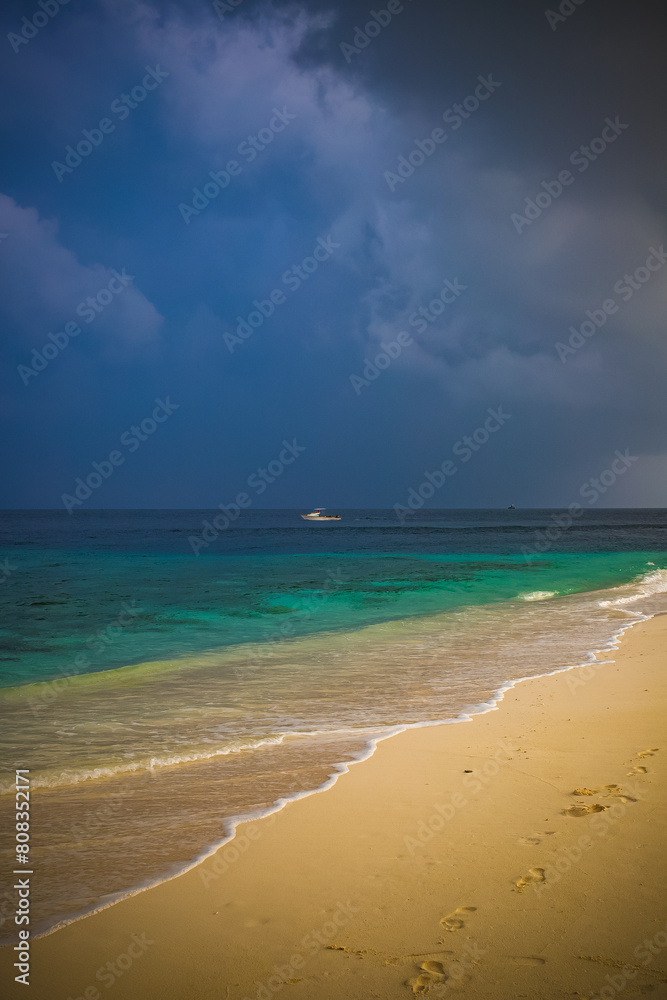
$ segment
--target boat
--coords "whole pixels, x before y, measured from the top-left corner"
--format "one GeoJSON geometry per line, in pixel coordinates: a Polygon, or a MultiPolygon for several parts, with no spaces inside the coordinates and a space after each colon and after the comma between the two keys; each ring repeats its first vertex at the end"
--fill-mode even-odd
{"type": "Polygon", "coordinates": [[[315,508],[310,514],[302,514],[300,515],[303,519],[311,521],[334,521],[341,520],[341,515],[328,515],[324,513],[325,508],[315,508]]]}
{"type": "Polygon", "coordinates": [[[514,504],[510,504],[507,509],[510,510],[515,510],[516,508],[514,504]]]}

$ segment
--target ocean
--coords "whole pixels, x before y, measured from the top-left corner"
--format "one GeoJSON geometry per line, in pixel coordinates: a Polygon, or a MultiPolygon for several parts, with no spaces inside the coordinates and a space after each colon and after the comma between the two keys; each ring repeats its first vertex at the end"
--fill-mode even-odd
{"type": "MultiPolygon", "coordinates": [[[[575,518],[565,510],[421,510],[401,523],[392,510],[344,510],[341,522],[307,523],[294,511],[244,511],[222,531],[212,525],[216,511],[0,511],[0,704],[4,769],[0,786],[3,871],[13,869],[13,770],[28,767],[31,780],[32,931],[44,932],[194,865],[232,835],[239,818],[264,815],[325,785],[384,738],[408,726],[460,721],[492,708],[511,682],[587,662],[595,650],[610,649],[624,628],[667,609],[667,512],[663,510],[587,510],[575,518]]],[[[13,939],[13,893],[0,899],[1,940],[13,939]]]]}

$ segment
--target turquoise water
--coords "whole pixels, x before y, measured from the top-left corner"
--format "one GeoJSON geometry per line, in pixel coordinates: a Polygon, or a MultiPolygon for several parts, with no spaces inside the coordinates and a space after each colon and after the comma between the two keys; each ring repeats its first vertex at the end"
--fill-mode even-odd
{"type": "Polygon", "coordinates": [[[653,566],[667,568],[667,559],[662,552],[589,552],[540,554],[530,561],[517,554],[494,555],[473,553],[427,554],[325,552],[282,555],[234,554],[196,558],[187,555],[126,552],[66,552],[35,548],[20,553],[7,548],[0,550],[0,559],[18,567],[0,593],[3,626],[0,630],[0,685],[7,686],[56,677],[66,673],[92,672],[154,660],[170,659],[242,643],[272,642],[290,636],[303,636],[322,631],[351,630],[386,621],[448,612],[460,607],[521,599],[538,591],[562,596],[625,584],[653,566]]]}
{"type": "MultiPolygon", "coordinates": [[[[554,511],[446,511],[422,513],[409,524],[399,525],[391,512],[346,512],[340,525],[308,525],[294,512],[252,512],[196,557],[190,544],[210,512],[88,512],[79,519],[55,511],[0,515],[2,718],[0,745],[9,767],[30,768],[34,806],[32,854],[41,876],[32,909],[39,926],[47,927],[181,870],[231,834],[235,817],[262,814],[283,798],[316,789],[343,764],[364,754],[370,741],[404,726],[454,719],[484,709],[507,682],[580,663],[634,621],[667,608],[667,517],[663,511],[590,511],[568,530],[555,530],[554,511]]],[[[0,813],[12,804],[7,780],[0,788],[0,813]]]]}

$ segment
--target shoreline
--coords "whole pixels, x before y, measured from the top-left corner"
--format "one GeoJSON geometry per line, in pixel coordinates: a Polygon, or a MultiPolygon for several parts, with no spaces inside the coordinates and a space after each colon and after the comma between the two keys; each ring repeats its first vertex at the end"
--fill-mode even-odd
{"type": "MultiPolygon", "coordinates": [[[[513,703],[530,703],[539,685],[547,692],[546,697],[555,698],[554,692],[549,692],[549,688],[556,686],[558,678],[563,679],[563,675],[577,676],[574,672],[590,670],[592,662],[597,662],[603,669],[595,671],[589,679],[584,681],[579,678],[577,686],[584,688],[579,698],[590,701],[591,688],[605,687],[604,681],[609,682],[612,673],[619,673],[620,667],[612,665],[625,660],[629,657],[628,649],[647,644],[643,637],[649,633],[664,636],[667,631],[667,622],[664,616],[657,614],[648,619],[630,621],[617,631],[610,645],[589,658],[585,663],[535,677],[517,679],[504,688],[502,695],[494,705],[489,704],[485,711],[465,719],[449,720],[445,723],[415,724],[402,728],[376,741],[376,745],[363,760],[366,768],[353,768],[351,764],[346,766],[346,782],[339,782],[340,773],[323,788],[300,794],[298,798],[293,798],[282,804],[259,820],[243,820],[238,824],[236,837],[226,841],[224,845],[209,854],[206,860],[194,864],[186,872],[160,882],[149,889],[141,889],[131,895],[126,895],[121,900],[87,915],[69,922],[57,930],[52,929],[33,941],[33,949],[35,978],[43,976],[37,972],[38,966],[44,967],[46,963],[43,959],[48,958],[48,965],[58,967],[57,981],[63,983],[63,989],[75,995],[82,992],[82,988],[77,985],[84,970],[79,971],[76,965],[81,964],[88,966],[87,952],[91,947],[95,955],[105,950],[110,953],[114,949],[111,945],[99,947],[101,943],[109,937],[118,942],[118,953],[124,953],[120,946],[124,936],[128,939],[130,930],[142,931],[139,925],[143,919],[144,925],[148,923],[153,927],[160,927],[159,931],[147,931],[152,941],[154,933],[158,934],[156,941],[161,937],[164,945],[165,939],[171,942],[166,958],[163,953],[161,961],[157,960],[156,951],[149,952],[154,958],[143,960],[141,965],[137,964],[136,968],[124,983],[122,995],[130,997],[139,996],[146,997],[171,995],[165,992],[167,985],[160,971],[160,967],[166,961],[169,966],[168,956],[183,945],[182,934],[175,933],[180,926],[180,917],[176,914],[185,910],[188,916],[189,928],[183,932],[185,936],[185,951],[189,946],[191,934],[195,936],[203,934],[209,946],[204,964],[212,962],[215,967],[222,963],[227,970],[226,981],[232,991],[227,993],[232,998],[248,996],[252,1000],[258,993],[257,986],[250,989],[253,979],[250,980],[246,992],[240,992],[231,986],[242,976],[237,966],[247,961],[247,954],[242,963],[240,956],[242,951],[245,956],[250,943],[256,936],[255,927],[265,927],[263,920],[251,921],[252,927],[246,926],[246,931],[239,930],[234,921],[212,920],[212,917],[220,918],[221,909],[213,910],[213,897],[215,897],[218,906],[224,908],[230,907],[243,909],[241,900],[248,899],[261,910],[261,900],[267,894],[267,885],[271,886],[272,881],[271,873],[276,869],[280,869],[281,864],[291,866],[292,876],[292,892],[288,894],[287,913],[284,904],[285,893],[279,894],[284,903],[280,907],[280,898],[272,900],[273,919],[269,918],[268,923],[275,923],[276,918],[275,914],[279,913],[282,922],[288,925],[301,922],[301,927],[306,926],[306,931],[310,920],[310,926],[326,937],[326,933],[318,931],[320,926],[316,921],[317,906],[313,912],[311,887],[327,881],[327,876],[322,876],[319,865],[313,866],[313,841],[321,846],[315,849],[324,853],[330,867],[340,874],[341,891],[344,895],[342,884],[347,885],[349,907],[357,907],[363,912],[365,895],[360,896],[358,891],[359,879],[364,880],[364,866],[359,866],[358,855],[359,845],[358,840],[360,835],[364,841],[370,838],[359,833],[365,828],[363,822],[354,835],[355,827],[345,823],[342,824],[341,837],[346,842],[354,840],[354,850],[337,864],[331,864],[332,860],[331,854],[337,857],[339,852],[335,850],[330,838],[330,826],[338,816],[342,805],[342,815],[352,807],[352,812],[358,812],[365,795],[371,796],[378,812],[394,811],[405,812],[409,810],[406,800],[412,798],[410,777],[402,773],[402,758],[408,751],[408,742],[411,747],[410,752],[418,756],[426,750],[427,760],[431,760],[438,756],[444,759],[445,771],[449,768],[450,761],[447,753],[443,754],[442,746],[456,748],[463,744],[484,742],[490,731],[503,730],[511,720],[513,703]],[[224,956],[220,955],[220,939],[218,935],[219,925],[223,923],[227,924],[227,932],[222,936],[227,945],[230,940],[236,941],[241,948],[241,952],[224,956]],[[302,834],[301,827],[303,821],[314,833],[301,853],[294,857],[294,846],[289,838],[297,842],[302,834]],[[378,781],[380,786],[391,793],[378,801],[377,792],[373,784],[374,780],[378,781]],[[401,775],[396,789],[390,777],[387,783],[387,774],[395,767],[397,775],[401,775]],[[305,885],[304,897],[298,901],[294,900],[294,888],[305,885]],[[233,902],[221,900],[221,892],[225,887],[230,891],[233,902]],[[204,893],[203,904],[204,908],[210,905],[213,911],[211,915],[201,913],[202,893],[204,893]],[[453,721],[472,721],[474,725],[467,727],[453,725],[453,721]],[[617,654],[611,659],[600,660],[600,656],[609,653],[617,649],[617,654]],[[357,876],[349,885],[349,869],[353,869],[357,876]],[[309,877],[304,879],[303,864],[306,863],[309,877]],[[389,739],[389,735],[401,735],[399,740],[389,739]],[[321,797],[317,792],[327,790],[329,794],[321,797]],[[387,802],[387,798],[392,799],[395,795],[397,799],[397,803],[387,802]],[[172,923],[168,917],[169,912],[173,912],[172,923]],[[359,788],[365,790],[359,799],[359,788]],[[151,974],[144,974],[150,965],[151,974]],[[289,831],[290,835],[285,840],[285,831],[289,831]],[[254,869],[255,865],[259,865],[259,874],[254,869]],[[262,871],[265,877],[265,882],[262,886],[262,871]],[[524,680],[531,681],[531,684],[523,684],[524,680]],[[214,941],[218,941],[217,948],[213,947],[214,941]],[[163,980],[159,990],[155,984],[159,984],[163,980]],[[299,913],[304,918],[299,922],[299,913]],[[220,885],[222,875],[226,876],[220,885]],[[357,894],[351,891],[353,885],[357,894]],[[635,629],[634,625],[639,625],[640,629],[635,629]],[[514,697],[507,698],[512,692],[514,697]],[[305,919],[306,912],[310,919],[305,919]],[[264,867],[259,863],[264,861],[264,867]],[[168,903],[165,909],[165,899],[168,903]],[[373,777],[369,774],[373,770],[373,777]],[[306,860],[302,860],[302,853],[306,860]],[[140,915],[142,919],[137,923],[140,915]],[[155,912],[157,906],[159,913],[155,912]]],[[[460,785],[461,778],[453,794],[444,794],[445,801],[438,803],[440,810],[435,805],[427,816],[424,809],[420,811],[413,802],[412,809],[414,813],[412,824],[408,823],[404,824],[406,829],[412,829],[411,833],[405,833],[405,837],[410,837],[414,843],[403,842],[403,851],[407,850],[407,855],[402,858],[399,854],[394,857],[395,867],[400,869],[407,858],[415,870],[415,878],[423,884],[425,876],[423,862],[432,839],[438,840],[438,833],[429,826],[430,820],[437,828],[439,819],[451,830],[454,819],[457,823],[464,818],[468,820],[474,811],[472,807],[475,803],[466,802],[466,809],[457,803],[471,796],[464,795],[464,789],[472,794],[472,790],[464,785],[460,785]],[[424,838],[423,843],[420,838],[420,831],[424,838]],[[426,835],[430,830],[431,838],[426,835]],[[418,825],[421,820],[422,826],[418,825]]],[[[449,927],[441,922],[439,929],[441,934],[443,925],[445,929],[444,941],[440,941],[437,946],[432,942],[433,947],[428,951],[423,951],[419,954],[439,955],[440,957],[427,958],[416,966],[427,964],[429,968],[418,968],[412,978],[427,977],[423,982],[414,984],[409,988],[405,986],[406,977],[390,986],[388,981],[382,989],[390,989],[383,995],[394,996],[411,996],[411,991],[416,994],[430,992],[434,995],[433,991],[437,988],[442,992],[442,987],[448,983],[447,989],[454,993],[455,983],[451,982],[451,975],[448,979],[438,978],[446,974],[446,956],[450,953],[449,942],[454,943],[455,937],[450,938],[450,932],[461,931],[467,926],[468,920],[473,923],[473,915],[482,907],[463,907],[462,914],[455,915],[461,907],[452,907],[452,912],[449,917],[443,916],[443,920],[448,919],[455,924],[460,921],[462,927],[449,927]]],[[[363,962],[361,955],[370,955],[376,952],[382,953],[377,949],[350,950],[346,944],[338,945],[337,938],[352,921],[351,917],[336,927],[329,944],[320,944],[309,963],[311,970],[306,979],[302,979],[296,966],[292,969],[293,975],[287,977],[284,982],[273,990],[284,989],[296,996],[305,996],[302,987],[312,988],[313,984],[311,976],[315,974],[315,967],[327,966],[328,961],[334,956],[336,951],[342,951],[346,957],[357,955],[356,961],[363,962]]],[[[592,815],[592,820],[604,815],[610,808],[623,806],[627,811],[630,807],[629,803],[634,799],[637,805],[642,805],[642,799],[637,795],[622,795],[611,790],[610,781],[616,786],[622,785],[623,781],[617,780],[620,776],[616,773],[607,782],[600,785],[594,796],[590,789],[586,788],[586,798],[582,799],[581,808],[586,808],[589,801],[599,807],[592,815]],[[619,799],[609,804],[604,799],[619,799]],[[599,790],[606,788],[606,792],[599,790]]],[[[207,980],[207,975],[202,968],[201,973],[203,979],[195,977],[195,982],[188,978],[188,992],[181,993],[182,996],[203,997],[224,996],[219,992],[211,992],[202,980],[207,980]]],[[[528,867],[521,877],[529,880],[519,888],[518,881],[512,891],[521,894],[532,888],[539,887],[543,883],[533,881],[539,878],[539,872],[547,870],[535,862],[532,867],[528,867]]],[[[509,779],[511,768],[505,766],[495,758],[505,753],[508,759],[515,759],[518,752],[497,749],[495,755],[488,759],[485,766],[493,768],[492,761],[495,761],[503,778],[503,782],[509,779]]],[[[257,941],[251,950],[254,956],[253,963],[253,973],[258,973],[253,982],[261,984],[272,977],[260,975],[264,964],[261,955],[257,953],[257,941]]],[[[276,938],[280,939],[281,935],[275,926],[267,929],[268,940],[262,941],[270,952],[272,948],[278,956],[286,954],[278,945],[276,938]]],[[[540,969],[539,955],[525,955],[526,961],[520,968],[540,969]]],[[[396,970],[393,958],[400,964],[401,957],[405,958],[406,948],[400,949],[393,947],[390,951],[401,953],[391,956],[392,962],[387,963],[387,968],[396,970]]],[[[492,792],[497,796],[495,776],[490,789],[487,789],[483,775],[467,781],[482,782],[481,790],[492,792]]],[[[322,993],[322,989],[326,986],[326,979],[323,983],[318,980],[318,989],[321,995],[330,996],[347,996],[347,993],[335,992],[322,993]]],[[[374,836],[370,839],[382,848],[383,832],[375,829],[374,836]]],[[[640,768],[645,765],[634,764],[637,776],[636,781],[642,782],[647,780],[640,768]]],[[[444,859],[432,858],[428,863],[428,867],[446,864],[444,859]]],[[[383,980],[387,977],[387,973],[380,975],[381,970],[375,969],[373,979],[383,980]]],[[[471,828],[478,834],[484,827],[484,822],[480,821],[471,828]]],[[[372,816],[364,813],[364,820],[367,825],[375,826],[372,816]]],[[[333,922],[325,919],[327,909],[319,911],[324,914],[320,923],[322,927],[333,922]]],[[[189,965],[189,960],[185,960],[183,973],[172,970],[176,976],[185,975],[185,970],[189,965]]],[[[352,912],[343,910],[337,903],[332,912],[339,913],[352,912]]],[[[573,823],[574,819],[569,816],[557,822],[566,823],[573,823]]],[[[98,982],[94,974],[88,981],[92,988],[97,989],[92,983],[98,982]]],[[[470,838],[470,829],[462,842],[469,846],[470,838]]],[[[392,877],[391,866],[385,876],[391,884],[392,877]]],[[[464,772],[476,773],[474,768],[462,768],[464,772]]],[[[302,942],[304,938],[303,933],[300,937],[293,937],[295,941],[302,942]]],[[[404,932],[410,937],[413,930],[412,926],[404,932]]],[[[573,850],[582,850],[575,840],[573,850]]],[[[514,737],[513,741],[521,748],[523,744],[517,744],[519,737],[514,737]]],[[[646,748],[636,747],[637,753],[641,753],[646,748]]],[[[544,724],[548,733],[550,719],[544,724]]],[[[533,836],[528,838],[539,842],[540,838],[533,836]]],[[[329,968],[325,968],[321,976],[326,976],[329,968]]],[[[628,687],[628,678],[623,674],[623,679],[628,687]]],[[[3,947],[2,951],[5,957],[8,950],[3,947]]],[[[553,810],[550,806],[548,816],[552,815],[553,810]]],[[[576,818],[580,821],[586,813],[576,818]]],[[[93,974],[98,967],[93,964],[93,974]]],[[[578,701],[576,706],[579,711],[581,707],[578,701]]],[[[654,741],[655,747],[659,747],[659,742],[654,741]]],[[[587,785],[586,780],[577,783],[587,785]]],[[[560,858],[561,862],[566,856],[561,854],[560,858]]],[[[587,706],[594,710],[595,704],[587,706]]],[[[476,757],[479,758],[479,744],[476,757]]],[[[35,996],[41,996],[32,989],[35,996]]],[[[540,995],[548,995],[541,990],[540,995]]],[[[524,852],[529,844],[523,846],[524,852]]],[[[388,908],[384,900],[384,909],[388,908]]],[[[607,749],[607,754],[614,752],[607,749]]],[[[470,878],[470,871],[465,877],[470,878]]],[[[104,962],[97,963],[102,967],[104,962]]],[[[384,952],[388,951],[385,944],[384,952]]],[[[48,989],[44,996],[49,995],[48,989]]],[[[657,760],[660,754],[655,754],[657,760]]],[[[434,775],[428,775],[434,780],[434,775]]],[[[399,877],[397,883],[402,883],[399,877]]],[[[553,831],[555,835],[560,831],[553,831]]],[[[552,882],[552,878],[545,881],[552,882]]],[[[479,924],[479,917],[475,920],[479,924]]],[[[525,735],[522,741],[526,742],[525,735]]],[[[354,923],[358,922],[355,916],[354,923]]],[[[467,867],[463,865],[462,871],[467,867]]],[[[606,710],[611,711],[611,706],[606,710]]],[[[222,891],[222,896],[227,895],[222,891]]],[[[477,863],[481,860],[477,857],[477,863]]],[[[483,945],[477,945],[481,949],[483,945]]],[[[526,752],[522,749],[521,754],[526,752]]],[[[430,781],[427,786],[434,782],[430,781]]],[[[360,988],[359,983],[356,988],[360,988]]]]}
{"type": "MultiPolygon", "coordinates": [[[[39,925],[31,935],[31,940],[38,940],[51,935],[77,922],[93,916],[140,894],[168,883],[196,869],[223,848],[235,840],[239,827],[246,823],[258,822],[274,816],[291,804],[332,789],[343,775],[348,774],[353,766],[366,762],[373,757],[381,743],[408,731],[473,722],[477,718],[500,709],[507,694],[524,682],[550,677],[587,667],[593,663],[602,664],[614,661],[598,659],[603,655],[617,650],[626,632],[661,613],[646,614],[623,612],[634,617],[611,634],[607,644],[595,650],[588,650],[580,662],[539,674],[520,677],[502,683],[492,694],[488,701],[477,703],[454,717],[412,723],[396,724],[382,733],[367,740],[361,753],[347,761],[334,762],[332,771],[322,784],[279,799],[267,809],[225,817],[226,832],[223,838],[202,849],[198,855],[186,864],[180,864],[155,878],[149,879],[130,888],[108,895],[105,902],[96,902],[88,909],[66,916],[46,925],[39,925]]],[[[293,734],[287,733],[274,742],[282,742],[294,738],[322,735],[318,732],[293,734]]],[[[19,937],[0,941],[0,951],[15,944],[19,937]]],[[[353,729],[334,732],[353,733],[353,729]]]]}

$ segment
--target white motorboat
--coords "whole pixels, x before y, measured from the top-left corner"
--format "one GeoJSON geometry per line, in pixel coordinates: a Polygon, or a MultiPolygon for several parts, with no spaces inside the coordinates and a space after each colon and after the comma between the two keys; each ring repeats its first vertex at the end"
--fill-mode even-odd
{"type": "Polygon", "coordinates": [[[341,519],[341,515],[328,515],[324,513],[325,508],[315,508],[312,513],[299,515],[304,519],[310,521],[336,521],[341,519]]]}

